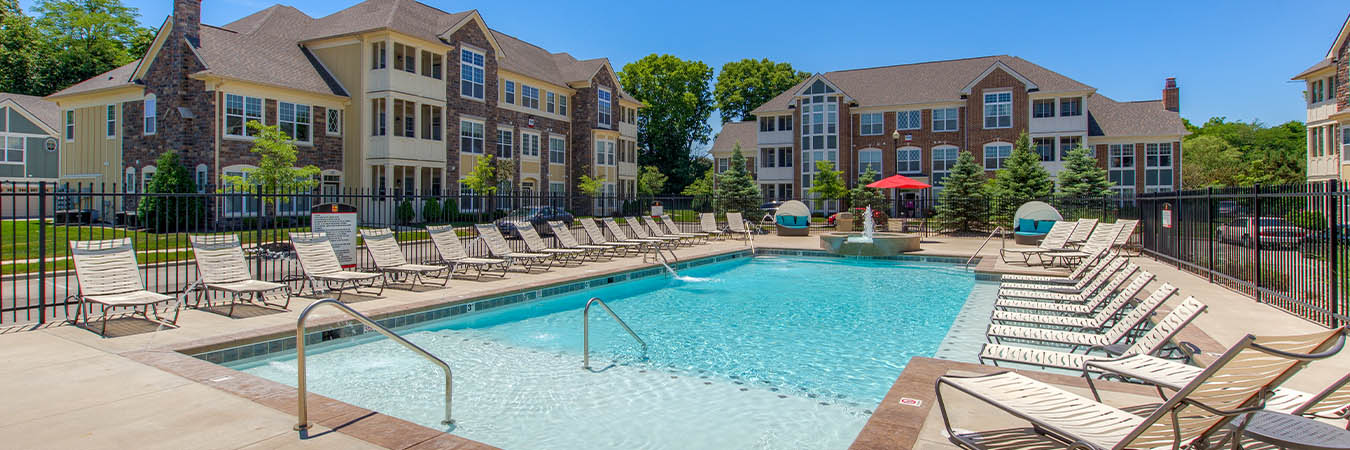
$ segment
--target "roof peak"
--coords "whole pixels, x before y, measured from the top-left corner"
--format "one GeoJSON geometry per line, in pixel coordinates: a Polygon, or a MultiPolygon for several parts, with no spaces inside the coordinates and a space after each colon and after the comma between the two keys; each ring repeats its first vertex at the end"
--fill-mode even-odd
{"type": "Polygon", "coordinates": [[[952,62],[996,58],[1012,58],[1021,59],[1014,56],[1003,54],[991,55],[982,56],[930,61],[886,65],[862,68],[847,69],[825,72],[821,75],[827,75],[833,73],[839,73],[902,67],[952,62]]]}

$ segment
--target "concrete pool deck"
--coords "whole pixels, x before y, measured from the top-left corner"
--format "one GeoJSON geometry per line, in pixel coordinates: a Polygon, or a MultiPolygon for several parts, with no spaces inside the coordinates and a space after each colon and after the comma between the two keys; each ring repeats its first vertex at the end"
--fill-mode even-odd
{"type": "MultiPolygon", "coordinates": [[[[311,421],[317,424],[308,439],[298,439],[294,430],[295,389],[252,377],[178,353],[294,331],[296,316],[312,299],[296,298],[287,313],[248,307],[236,309],[236,318],[201,310],[184,310],[178,328],[149,332],[154,328],[138,320],[120,320],[109,324],[109,339],[79,327],[60,324],[34,328],[9,328],[0,333],[0,357],[7,362],[0,370],[5,382],[0,388],[7,407],[0,411],[0,434],[8,437],[6,445],[21,448],[487,448],[481,444],[318,396],[311,396],[311,421]]],[[[915,359],[898,380],[854,444],[858,448],[951,448],[941,433],[941,420],[933,406],[932,380],[946,372],[967,373],[990,368],[938,360],[915,359]],[[925,400],[920,408],[899,405],[897,395],[925,400]]],[[[1245,334],[1296,334],[1317,331],[1320,327],[1147,258],[1134,258],[1139,265],[1180,288],[1182,296],[1193,295],[1211,306],[1182,339],[1195,342],[1208,352],[1219,351],[1245,334]]],[[[386,289],[381,298],[343,295],[355,310],[378,316],[651,266],[635,256],[527,274],[513,273],[504,279],[455,280],[446,288],[408,290],[386,289]]],[[[1313,365],[1289,383],[1293,387],[1314,392],[1350,367],[1350,353],[1313,365]]],[[[921,255],[968,257],[983,239],[944,237],[925,238],[921,255]]],[[[742,241],[724,241],[678,249],[681,261],[749,249],[742,241]]],[[[977,271],[1044,274],[1044,269],[1005,264],[997,259],[997,241],[983,249],[977,271]]],[[[781,237],[755,236],[756,247],[818,250],[818,237],[781,237]]],[[[956,423],[1015,424],[1008,416],[965,407],[956,423]]],[[[1153,400],[1134,386],[1123,386],[1114,401],[1153,400]]],[[[336,310],[315,311],[312,328],[343,319],[336,310]]],[[[1046,373],[1046,380],[1073,386],[1073,380],[1046,373]]]]}

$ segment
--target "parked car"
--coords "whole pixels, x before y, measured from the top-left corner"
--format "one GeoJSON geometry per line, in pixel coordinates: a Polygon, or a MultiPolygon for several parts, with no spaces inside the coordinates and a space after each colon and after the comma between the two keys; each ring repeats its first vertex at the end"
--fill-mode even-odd
{"type": "Polygon", "coordinates": [[[1216,239],[1222,242],[1232,242],[1248,247],[1255,247],[1258,241],[1263,248],[1280,247],[1295,247],[1309,234],[1307,230],[1299,227],[1282,218],[1274,217],[1241,217],[1219,226],[1216,232],[1216,239]]]}
{"type": "Polygon", "coordinates": [[[552,231],[547,222],[552,221],[560,221],[570,226],[574,220],[574,216],[569,212],[561,208],[545,206],[541,207],[520,208],[510,211],[506,216],[494,222],[505,237],[514,238],[519,236],[516,230],[517,223],[529,222],[540,235],[551,235],[552,231]]]}
{"type": "Polygon", "coordinates": [[[1218,203],[1218,211],[1220,215],[1227,216],[1242,214],[1244,213],[1243,208],[1235,200],[1223,200],[1218,203]]]}
{"type": "Polygon", "coordinates": [[[776,210],[785,202],[781,201],[770,201],[764,203],[759,206],[759,209],[765,214],[772,216],[776,214],[776,210]]]}
{"type": "MultiPolygon", "coordinates": [[[[1299,247],[1300,252],[1304,257],[1311,258],[1324,258],[1330,250],[1331,240],[1330,234],[1331,230],[1330,228],[1315,233],[1311,233],[1300,242],[1299,247]]],[[[1342,249],[1350,250],[1350,225],[1341,224],[1337,226],[1336,231],[1337,233],[1336,238],[1337,244],[1342,249]]]]}
{"type": "MultiPolygon", "coordinates": [[[[873,218],[879,225],[885,218],[885,213],[881,210],[873,209],[873,218]]],[[[861,220],[866,210],[865,208],[853,208],[851,212],[853,214],[854,220],[861,220]]],[[[827,224],[830,226],[834,226],[837,213],[830,215],[827,219],[827,224]]]]}

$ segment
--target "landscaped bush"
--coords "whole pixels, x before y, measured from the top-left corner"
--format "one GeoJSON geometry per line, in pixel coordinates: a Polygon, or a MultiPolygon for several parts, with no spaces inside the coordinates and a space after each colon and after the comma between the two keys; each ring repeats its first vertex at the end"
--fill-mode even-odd
{"type": "Polygon", "coordinates": [[[442,219],[447,222],[454,222],[459,220],[459,210],[456,198],[445,198],[442,202],[442,219]]]}
{"type": "Polygon", "coordinates": [[[440,202],[434,198],[429,198],[424,201],[422,209],[422,214],[424,222],[436,222],[442,219],[443,212],[442,211],[440,202]]]}
{"type": "Polygon", "coordinates": [[[415,217],[415,211],[410,200],[405,199],[399,203],[395,212],[396,219],[399,224],[407,224],[412,222],[415,217]]]}
{"type": "Polygon", "coordinates": [[[1297,226],[1314,231],[1319,231],[1327,228],[1327,222],[1325,217],[1320,211],[1304,210],[1298,210],[1289,213],[1286,217],[1287,220],[1297,226]]]}

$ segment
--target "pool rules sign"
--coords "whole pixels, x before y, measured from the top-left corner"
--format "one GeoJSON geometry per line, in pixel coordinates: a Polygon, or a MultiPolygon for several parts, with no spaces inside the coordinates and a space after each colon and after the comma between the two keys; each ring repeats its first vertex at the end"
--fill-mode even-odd
{"type": "Polygon", "coordinates": [[[331,243],[338,259],[343,268],[351,268],[356,266],[356,243],[358,220],[358,215],[354,206],[336,203],[325,203],[311,207],[311,228],[313,232],[324,233],[331,243]]]}

